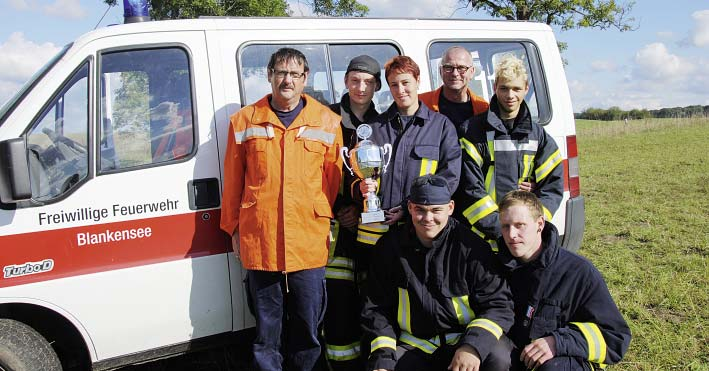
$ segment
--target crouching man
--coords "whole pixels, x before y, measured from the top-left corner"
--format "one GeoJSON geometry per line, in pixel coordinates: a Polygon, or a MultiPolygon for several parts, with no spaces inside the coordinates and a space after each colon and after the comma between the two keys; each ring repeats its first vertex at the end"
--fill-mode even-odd
{"type": "Polygon", "coordinates": [[[367,370],[403,370],[410,371],[451,370],[456,371],[505,370],[509,369],[509,348],[497,355],[492,349],[506,349],[497,345],[513,321],[513,314],[510,290],[502,278],[493,269],[494,258],[486,243],[451,217],[454,207],[447,181],[442,176],[426,175],[413,180],[407,205],[411,218],[404,227],[389,231],[380,238],[372,252],[362,319],[366,339],[372,342],[367,370]]]}
{"type": "Polygon", "coordinates": [[[499,205],[502,238],[498,240],[499,257],[504,265],[505,275],[514,295],[515,321],[508,335],[515,345],[512,355],[513,370],[533,369],[537,371],[591,370],[602,369],[605,365],[619,362],[628,348],[631,337],[630,330],[615,304],[599,271],[587,260],[561,248],[557,229],[550,223],[545,223],[542,204],[533,193],[525,191],[512,191],[505,195],[499,205]]]}

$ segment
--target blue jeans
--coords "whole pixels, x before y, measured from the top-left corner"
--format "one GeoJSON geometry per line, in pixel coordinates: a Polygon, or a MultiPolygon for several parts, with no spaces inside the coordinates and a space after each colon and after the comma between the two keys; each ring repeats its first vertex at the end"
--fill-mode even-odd
{"type": "Polygon", "coordinates": [[[267,371],[278,371],[284,368],[290,371],[311,371],[320,355],[321,347],[318,337],[318,328],[323,318],[326,300],[325,287],[325,267],[288,273],[247,270],[247,283],[250,299],[250,308],[256,319],[256,336],[253,346],[255,369],[267,371]]]}

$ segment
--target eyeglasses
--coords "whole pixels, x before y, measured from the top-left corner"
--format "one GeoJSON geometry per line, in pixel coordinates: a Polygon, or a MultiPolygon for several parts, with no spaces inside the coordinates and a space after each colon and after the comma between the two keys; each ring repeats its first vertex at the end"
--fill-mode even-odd
{"type": "Polygon", "coordinates": [[[276,76],[279,79],[285,79],[287,75],[291,77],[294,80],[298,80],[304,77],[305,73],[305,72],[300,73],[300,72],[281,70],[275,71],[277,70],[272,69],[272,74],[276,76]]]}
{"type": "Polygon", "coordinates": [[[454,69],[458,71],[459,74],[464,74],[473,66],[458,66],[446,65],[442,65],[442,70],[446,73],[452,73],[454,69]]]}

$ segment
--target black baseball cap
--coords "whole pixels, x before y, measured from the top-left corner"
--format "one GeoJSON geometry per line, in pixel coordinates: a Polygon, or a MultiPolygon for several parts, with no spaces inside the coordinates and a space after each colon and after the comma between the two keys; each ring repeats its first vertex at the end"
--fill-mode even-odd
{"type": "Polygon", "coordinates": [[[441,205],[446,204],[451,201],[451,192],[448,186],[447,180],[443,176],[429,174],[415,178],[410,189],[410,194],[408,200],[413,203],[423,205],[441,205]]]}
{"type": "Polygon", "coordinates": [[[348,65],[346,73],[348,73],[351,71],[356,71],[368,73],[374,76],[376,80],[378,85],[376,91],[380,90],[381,86],[381,68],[378,62],[373,58],[367,55],[361,55],[352,59],[348,65]]]}

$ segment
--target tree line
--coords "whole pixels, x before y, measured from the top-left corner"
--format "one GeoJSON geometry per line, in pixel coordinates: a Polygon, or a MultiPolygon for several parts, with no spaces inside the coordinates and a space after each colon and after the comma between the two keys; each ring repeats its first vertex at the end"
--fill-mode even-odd
{"type": "Polygon", "coordinates": [[[681,118],[704,117],[709,117],[709,105],[705,106],[699,105],[690,105],[692,106],[680,107],[664,108],[656,110],[639,109],[635,109],[627,111],[615,106],[607,109],[593,108],[589,108],[579,113],[575,113],[575,118],[579,119],[598,120],[608,121],[630,119],[666,118],[681,118]]]}

